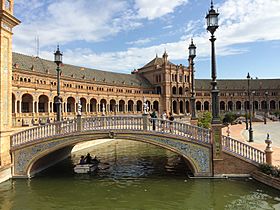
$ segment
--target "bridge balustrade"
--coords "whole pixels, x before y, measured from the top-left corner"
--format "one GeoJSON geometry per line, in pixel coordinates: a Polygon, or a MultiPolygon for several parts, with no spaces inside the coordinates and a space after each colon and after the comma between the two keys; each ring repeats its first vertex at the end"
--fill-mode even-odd
{"type": "Polygon", "coordinates": [[[14,147],[22,145],[33,141],[37,141],[45,138],[55,136],[59,136],[64,134],[76,132],[77,130],[77,120],[70,120],[68,121],[58,122],[45,125],[36,127],[23,131],[22,131],[11,136],[11,147],[14,147]]]}
{"type": "Polygon", "coordinates": [[[49,138],[57,136],[62,136],[65,134],[87,131],[104,130],[121,130],[140,131],[144,131],[167,134],[177,136],[185,137],[190,140],[201,142],[208,144],[211,142],[210,138],[210,132],[208,129],[200,128],[196,126],[190,125],[180,122],[158,119],[152,119],[145,116],[103,116],[99,117],[95,117],[83,118],[78,118],[74,120],[70,120],[61,122],[57,122],[29,129],[15,134],[11,136],[11,147],[15,147],[31,142],[40,140],[45,138],[49,138]],[[153,120],[155,123],[155,128],[153,131],[153,120]]]}
{"type": "Polygon", "coordinates": [[[231,138],[227,136],[222,136],[222,145],[224,150],[228,151],[244,158],[248,160],[250,160],[260,164],[265,163],[265,153],[262,151],[252,147],[253,146],[248,145],[237,140],[231,138]]]}
{"type": "MultiPolygon", "coordinates": [[[[130,131],[141,131],[160,134],[165,134],[171,137],[182,137],[188,140],[207,144],[211,144],[211,135],[210,130],[180,122],[159,119],[157,118],[149,118],[146,116],[103,116],[99,117],[94,117],[84,118],[78,117],[77,119],[60,122],[58,122],[32,128],[12,135],[11,138],[11,148],[20,146],[32,142],[39,141],[43,139],[55,137],[60,137],[67,134],[91,131],[109,131],[113,130],[130,131]]],[[[227,151],[238,156],[254,162],[255,163],[265,163],[265,154],[264,152],[244,143],[226,136],[222,136],[222,146],[224,151],[227,151]]]]}
{"type": "Polygon", "coordinates": [[[210,138],[211,138],[210,134],[210,130],[203,128],[195,126],[180,122],[165,120],[160,119],[156,118],[154,118],[150,119],[150,123],[151,122],[148,127],[148,130],[151,131],[158,132],[186,137],[189,139],[210,144],[211,142],[210,138]],[[154,120],[155,122],[155,130],[153,130],[152,124],[154,120]]]}
{"type": "Polygon", "coordinates": [[[104,130],[143,130],[143,117],[139,116],[103,116],[101,117],[82,118],[82,122],[81,131],[85,131],[104,130]]]}

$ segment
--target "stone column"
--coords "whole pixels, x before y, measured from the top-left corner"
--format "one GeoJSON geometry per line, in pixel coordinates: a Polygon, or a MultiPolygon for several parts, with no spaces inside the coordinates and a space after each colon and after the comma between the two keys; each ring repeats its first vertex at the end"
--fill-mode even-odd
{"type": "Polygon", "coordinates": [[[19,109],[18,111],[19,108],[18,103],[19,105],[19,101],[16,100],[15,109],[15,113],[19,113],[19,109]]]}
{"type": "Polygon", "coordinates": [[[19,106],[19,113],[22,113],[22,101],[20,99],[19,106]]]}
{"type": "Polygon", "coordinates": [[[47,110],[49,115],[51,111],[51,109],[50,111],[51,103],[52,102],[48,101],[47,106],[47,110]]]}
{"type": "Polygon", "coordinates": [[[39,102],[38,101],[34,103],[36,103],[36,109],[35,113],[38,113],[39,111],[39,102]]]}
{"type": "Polygon", "coordinates": [[[35,111],[35,101],[34,101],[30,104],[32,104],[32,112],[34,115],[35,111]]]}

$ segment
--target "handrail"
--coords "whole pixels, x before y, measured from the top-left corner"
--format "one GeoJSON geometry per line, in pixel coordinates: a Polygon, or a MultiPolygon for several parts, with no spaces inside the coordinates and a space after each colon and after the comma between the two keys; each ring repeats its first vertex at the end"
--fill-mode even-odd
{"type": "Polygon", "coordinates": [[[180,122],[159,119],[147,118],[147,116],[103,116],[99,117],[95,115],[94,117],[80,118],[80,122],[78,119],[52,123],[22,131],[18,133],[11,135],[11,148],[23,145],[27,143],[37,141],[48,138],[60,136],[66,134],[91,131],[114,130],[144,131],[150,132],[157,133],[167,134],[171,136],[177,137],[179,136],[187,139],[192,141],[210,144],[211,141],[210,130],[180,122]]]}
{"type": "Polygon", "coordinates": [[[27,143],[40,140],[45,138],[62,135],[68,133],[72,133],[76,131],[77,131],[77,121],[76,119],[74,120],[70,120],[61,122],[57,122],[40,126],[39,126],[26,130],[11,135],[11,147],[19,146],[27,143]]]}
{"type": "Polygon", "coordinates": [[[237,140],[231,138],[227,136],[222,136],[222,145],[224,150],[242,157],[246,159],[254,162],[260,164],[265,163],[265,154],[264,152],[249,145],[241,142],[237,140]]]}
{"type": "Polygon", "coordinates": [[[211,143],[211,139],[210,130],[196,126],[180,122],[174,121],[164,120],[156,118],[151,118],[150,120],[151,124],[148,128],[149,131],[154,132],[158,132],[179,136],[186,137],[192,140],[193,140],[209,144],[211,143]],[[154,129],[153,131],[153,123],[155,124],[154,129]]]}

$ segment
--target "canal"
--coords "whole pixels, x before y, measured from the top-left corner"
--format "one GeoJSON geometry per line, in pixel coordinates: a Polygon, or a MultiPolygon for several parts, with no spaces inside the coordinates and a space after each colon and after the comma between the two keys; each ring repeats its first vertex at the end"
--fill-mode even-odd
{"type": "Polygon", "coordinates": [[[93,209],[108,210],[114,209],[119,210],[130,209],[145,210],[163,210],[167,209],[178,210],[206,210],[211,209],[215,210],[230,209],[237,210],[242,209],[246,210],[267,209],[280,209],[280,192],[272,189],[253,180],[249,179],[191,179],[187,176],[190,172],[182,158],[176,154],[160,148],[147,144],[130,141],[115,140],[105,144],[99,145],[76,152],[71,157],[48,169],[29,180],[23,179],[16,179],[0,184],[0,203],[1,209],[8,210],[41,210],[58,209],[89,210],[93,209]],[[103,163],[100,170],[93,174],[74,174],[73,169],[74,164],[78,162],[81,155],[85,155],[88,152],[97,156],[103,163]]]}

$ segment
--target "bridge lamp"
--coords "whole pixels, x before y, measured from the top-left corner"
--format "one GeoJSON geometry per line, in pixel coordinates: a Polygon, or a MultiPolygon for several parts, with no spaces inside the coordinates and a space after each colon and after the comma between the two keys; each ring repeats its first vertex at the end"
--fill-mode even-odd
{"type": "Polygon", "coordinates": [[[248,87],[248,93],[249,109],[249,131],[248,129],[249,133],[249,142],[253,142],[253,135],[252,124],[252,120],[251,105],[251,99],[250,95],[251,97],[250,90],[250,82],[251,78],[249,73],[249,71],[247,75],[248,87]]]}
{"type": "Polygon", "coordinates": [[[212,99],[212,124],[220,124],[219,113],[219,91],[217,87],[217,83],[216,78],[217,78],[216,67],[215,48],[215,44],[214,43],[216,39],[214,35],[214,33],[219,26],[218,23],[218,17],[219,13],[217,13],[214,9],[213,5],[213,1],[211,0],[211,6],[209,11],[207,15],[206,14],[207,25],[207,29],[211,34],[211,39],[210,37],[211,45],[211,75],[212,79],[211,83],[212,87],[211,93],[212,99]]]}
{"type": "Polygon", "coordinates": [[[218,22],[218,17],[219,13],[218,13],[214,10],[213,1],[211,1],[211,6],[209,11],[207,15],[206,14],[207,25],[207,29],[211,34],[212,36],[218,27],[219,27],[218,22]]]}
{"type": "Polygon", "coordinates": [[[189,59],[191,70],[191,99],[190,97],[191,105],[191,118],[192,120],[196,120],[195,103],[195,95],[194,82],[195,84],[194,75],[194,61],[193,63],[195,56],[196,58],[196,47],[193,42],[193,39],[191,39],[191,45],[190,43],[188,50],[189,48],[189,59]]]}
{"type": "Polygon", "coordinates": [[[60,122],[61,120],[61,104],[62,102],[60,94],[60,73],[61,71],[60,66],[62,63],[62,54],[59,49],[59,45],[58,44],[56,52],[54,54],[54,63],[56,63],[57,67],[56,69],[57,73],[57,94],[56,103],[55,101],[57,108],[57,121],[60,122]]]}
{"type": "Polygon", "coordinates": [[[252,106],[252,110],[253,114],[252,112],[253,116],[255,116],[255,101],[254,97],[256,93],[256,91],[252,91],[252,102],[253,100],[252,106]]]}
{"type": "Polygon", "coordinates": [[[265,91],[265,106],[266,104],[265,109],[264,120],[264,124],[268,123],[267,122],[268,112],[268,91],[265,91]]]}

